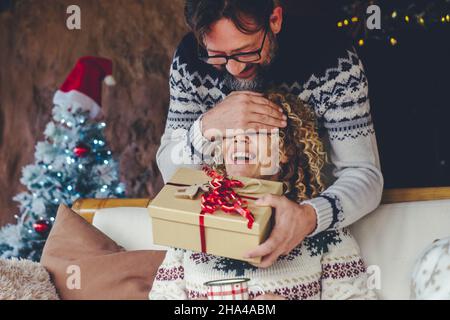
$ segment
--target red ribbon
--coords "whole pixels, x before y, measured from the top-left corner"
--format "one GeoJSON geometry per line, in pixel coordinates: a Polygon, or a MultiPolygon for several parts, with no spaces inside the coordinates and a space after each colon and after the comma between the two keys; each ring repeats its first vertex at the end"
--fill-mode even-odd
{"type": "Polygon", "coordinates": [[[255,219],[251,212],[247,207],[247,202],[232,189],[237,188],[241,188],[245,186],[241,181],[229,179],[225,176],[219,174],[211,168],[205,167],[203,169],[208,176],[213,179],[210,183],[210,190],[202,195],[201,200],[201,206],[202,208],[199,219],[201,244],[202,253],[206,253],[206,244],[204,218],[205,214],[214,214],[216,211],[221,210],[227,214],[237,213],[248,220],[247,227],[251,230],[255,219]]]}

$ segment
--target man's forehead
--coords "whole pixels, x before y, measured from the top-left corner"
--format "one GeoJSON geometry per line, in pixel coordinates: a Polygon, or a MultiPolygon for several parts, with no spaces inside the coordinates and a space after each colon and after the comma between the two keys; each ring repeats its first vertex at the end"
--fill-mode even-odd
{"type": "Polygon", "coordinates": [[[224,18],[216,22],[211,26],[209,31],[204,37],[204,43],[207,49],[212,51],[229,52],[245,49],[255,45],[255,39],[257,38],[257,34],[246,34],[239,30],[233,22],[233,21],[224,18]]]}

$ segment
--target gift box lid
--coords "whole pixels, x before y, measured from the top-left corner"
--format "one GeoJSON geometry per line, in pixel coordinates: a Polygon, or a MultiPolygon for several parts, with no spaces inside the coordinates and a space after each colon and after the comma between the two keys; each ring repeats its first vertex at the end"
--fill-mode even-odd
{"type": "MultiPolygon", "coordinates": [[[[198,225],[201,208],[201,193],[194,199],[187,199],[177,198],[175,195],[181,188],[198,184],[204,184],[210,182],[211,178],[203,171],[186,168],[180,168],[175,174],[170,181],[152,201],[149,207],[150,215],[154,218],[188,224],[198,225]]],[[[239,189],[234,190],[246,200],[248,204],[248,208],[252,213],[255,219],[253,226],[250,230],[247,225],[247,220],[239,214],[231,214],[221,211],[217,211],[213,214],[205,214],[204,223],[205,227],[232,231],[250,234],[260,235],[269,222],[271,217],[272,210],[268,207],[257,207],[254,203],[255,199],[249,199],[246,197],[258,198],[266,194],[274,194],[281,195],[283,191],[282,183],[273,181],[259,180],[242,177],[229,177],[241,181],[246,185],[250,184],[254,184],[255,180],[259,182],[257,188],[253,187],[251,194],[241,194],[239,189]]]]}

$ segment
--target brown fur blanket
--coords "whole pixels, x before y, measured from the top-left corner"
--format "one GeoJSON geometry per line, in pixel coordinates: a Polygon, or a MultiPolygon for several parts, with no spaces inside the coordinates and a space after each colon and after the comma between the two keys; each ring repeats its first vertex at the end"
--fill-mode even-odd
{"type": "Polygon", "coordinates": [[[0,300],[60,300],[52,283],[49,275],[44,267],[38,263],[25,260],[8,260],[0,259],[0,300]]]}

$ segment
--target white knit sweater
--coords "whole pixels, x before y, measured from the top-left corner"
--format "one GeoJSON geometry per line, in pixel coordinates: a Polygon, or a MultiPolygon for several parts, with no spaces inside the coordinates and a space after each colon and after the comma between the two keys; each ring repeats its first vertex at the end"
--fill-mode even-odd
{"type": "MultiPolygon", "coordinates": [[[[368,83],[362,63],[353,49],[345,47],[337,40],[329,39],[308,47],[310,56],[303,61],[295,52],[305,52],[304,48],[294,48],[300,29],[290,29],[286,26],[286,35],[280,37],[280,56],[273,66],[272,85],[285,91],[298,96],[315,110],[322,133],[322,137],[334,166],[334,176],[336,181],[318,197],[307,202],[315,208],[317,215],[317,227],[314,234],[329,230],[335,230],[346,227],[377,208],[381,200],[383,185],[383,177],[381,171],[376,138],[370,110],[368,91],[368,83]],[[319,46],[322,42],[327,44],[325,48],[319,46]]],[[[157,155],[158,166],[166,183],[180,166],[199,169],[203,163],[214,162],[208,156],[214,148],[214,144],[203,137],[201,129],[201,116],[224,99],[229,93],[221,73],[197,59],[197,47],[195,37],[189,35],[181,43],[176,53],[171,67],[170,86],[170,105],[167,124],[157,155]]]]}
{"type": "MultiPolygon", "coordinates": [[[[307,239],[287,256],[283,256],[271,267],[266,269],[256,268],[246,263],[225,258],[178,249],[170,249],[158,271],[149,296],[150,300],[180,300],[206,298],[207,290],[203,283],[209,281],[241,277],[252,279],[250,284],[264,289],[265,293],[271,293],[282,296],[289,300],[332,299],[340,300],[349,299],[376,299],[376,293],[368,288],[368,279],[365,266],[360,254],[359,247],[349,232],[344,229],[337,231],[326,232],[307,239]]],[[[253,291],[250,287],[250,297],[252,298],[262,293],[253,291]]]]}

